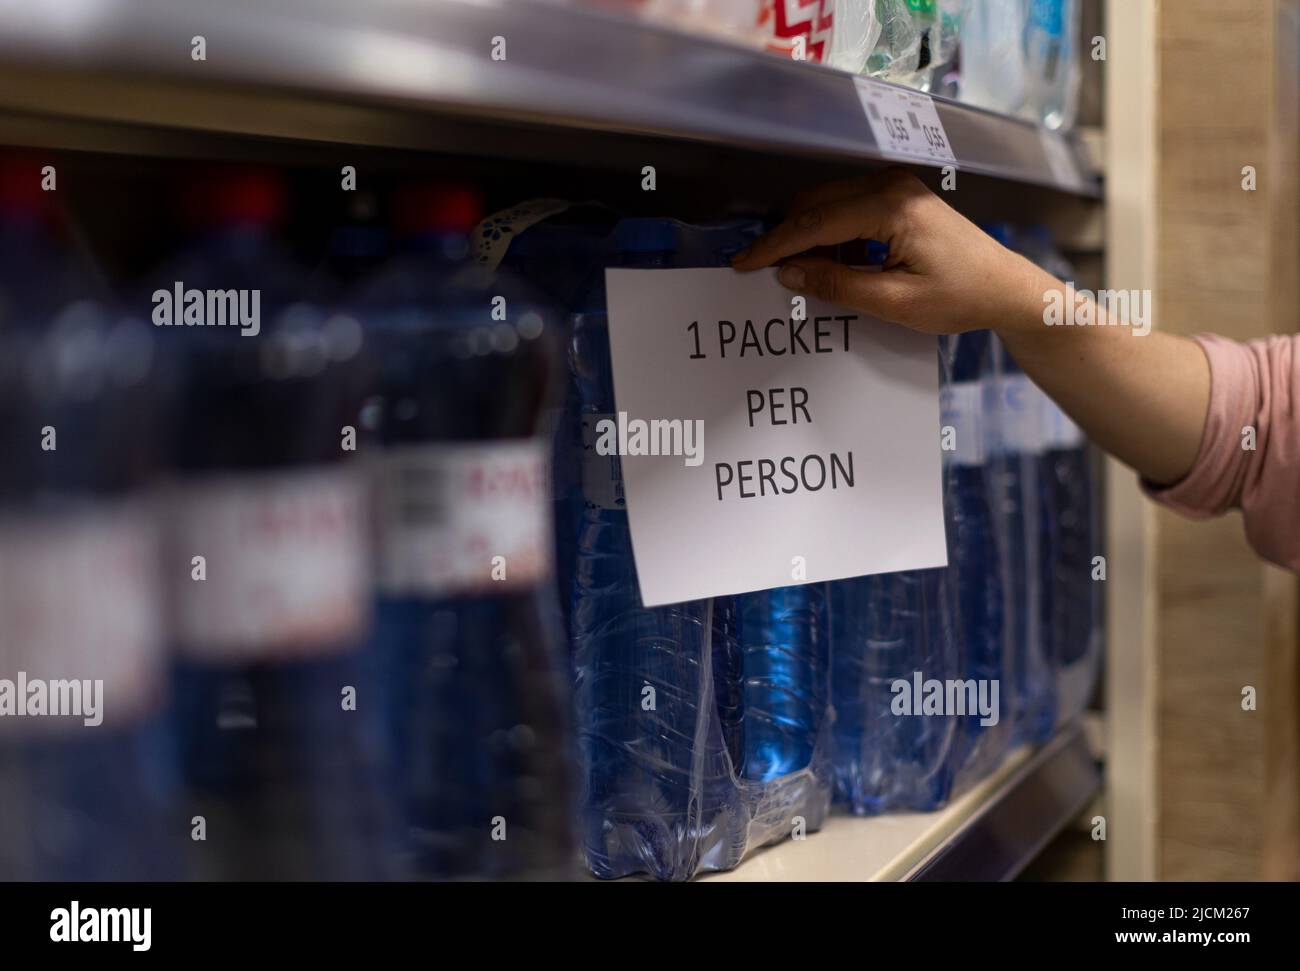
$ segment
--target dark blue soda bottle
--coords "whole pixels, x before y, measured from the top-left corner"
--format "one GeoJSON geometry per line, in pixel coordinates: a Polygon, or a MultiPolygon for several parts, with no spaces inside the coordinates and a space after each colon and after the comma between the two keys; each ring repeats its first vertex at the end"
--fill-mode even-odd
{"type": "Polygon", "coordinates": [[[283,185],[272,172],[226,167],[189,178],[179,205],[189,218],[190,238],[179,259],[154,275],[151,298],[156,340],[181,373],[172,413],[171,462],[175,479],[168,491],[164,576],[170,592],[172,635],[176,645],[175,720],[191,805],[188,816],[198,877],[226,879],[363,879],[389,876],[393,830],[380,694],[372,655],[366,651],[370,603],[365,481],[352,457],[364,337],[357,323],[306,301],[309,284],[300,269],[280,254],[273,238],[286,204],[283,185]]]}
{"type": "Polygon", "coordinates": [[[91,283],[61,236],[61,223],[41,188],[41,161],[18,156],[0,159],[0,694],[0,879],[76,881],[176,879],[184,875],[180,787],[165,709],[168,677],[159,576],[157,516],[149,493],[158,464],[156,420],[161,411],[163,377],[148,323],[124,313],[91,283]]]}
{"type": "Polygon", "coordinates": [[[482,212],[477,192],[464,186],[413,186],[396,197],[400,253],[358,296],[356,306],[378,359],[367,420],[375,445],[378,600],[374,641],[383,663],[405,828],[401,872],[420,878],[554,878],[569,874],[573,860],[572,759],[567,679],[555,625],[550,509],[543,421],[558,356],[550,307],[502,275],[487,282],[467,260],[470,235],[482,212]]]}

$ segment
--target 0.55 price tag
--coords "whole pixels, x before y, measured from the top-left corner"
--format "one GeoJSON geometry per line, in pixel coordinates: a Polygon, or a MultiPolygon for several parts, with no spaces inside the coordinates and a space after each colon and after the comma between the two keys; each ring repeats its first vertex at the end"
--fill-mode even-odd
{"type": "Polygon", "coordinates": [[[943,164],[955,163],[956,159],[933,101],[928,95],[922,92],[906,90],[865,78],[854,78],[855,87],[878,147],[883,154],[909,160],[919,160],[943,164]]]}

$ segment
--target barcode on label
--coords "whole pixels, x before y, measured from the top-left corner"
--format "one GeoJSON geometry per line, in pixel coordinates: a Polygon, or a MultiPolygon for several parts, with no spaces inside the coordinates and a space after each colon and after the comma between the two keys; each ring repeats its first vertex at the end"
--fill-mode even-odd
{"type": "Polygon", "coordinates": [[[868,110],[871,118],[877,121],[881,121],[881,117],[877,107],[873,102],[868,102],[868,110]]]}
{"type": "Polygon", "coordinates": [[[445,521],[449,514],[445,500],[447,492],[447,478],[444,470],[436,467],[411,466],[395,468],[391,485],[391,497],[386,497],[395,505],[397,514],[403,522],[411,526],[435,525],[445,521]]]}
{"type": "Polygon", "coordinates": [[[913,129],[920,129],[920,124],[915,112],[909,111],[908,116],[913,129]]]}

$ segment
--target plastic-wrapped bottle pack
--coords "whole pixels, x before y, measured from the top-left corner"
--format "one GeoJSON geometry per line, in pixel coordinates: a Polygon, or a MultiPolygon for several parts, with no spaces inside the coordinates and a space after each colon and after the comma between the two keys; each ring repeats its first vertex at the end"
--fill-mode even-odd
{"type": "Polygon", "coordinates": [[[946,492],[946,515],[952,559],[951,564],[962,631],[964,677],[975,683],[975,699],[987,706],[970,710],[963,716],[957,759],[957,789],[988,774],[1010,747],[1013,719],[1009,717],[1004,688],[1009,686],[1013,662],[1007,650],[1004,579],[1000,567],[1003,538],[999,535],[989,454],[997,431],[996,382],[990,379],[992,347],[989,332],[975,331],[949,337],[940,342],[950,379],[941,392],[941,420],[945,433],[952,429],[951,447],[944,450],[946,474],[954,479],[954,488],[946,492]]]}
{"type": "MultiPolygon", "coordinates": [[[[830,597],[833,652],[832,697],[835,714],[834,745],[835,800],[857,814],[872,814],[905,809],[933,809],[943,804],[950,794],[959,754],[958,718],[924,712],[919,688],[928,680],[956,678],[962,667],[964,653],[955,570],[950,567],[864,576],[830,584],[830,597]]],[[[959,510],[955,499],[959,484],[953,463],[945,463],[943,489],[950,565],[959,561],[953,544],[957,532],[950,517],[959,510]]],[[[884,265],[888,248],[872,243],[868,249],[868,265],[884,265]]],[[[947,360],[937,354],[941,389],[946,390],[952,382],[947,360]]]]}
{"type": "MultiPolygon", "coordinates": [[[[583,434],[582,512],[577,535],[571,633],[576,666],[577,708],[586,787],[582,811],[586,854],[592,871],[605,878],[640,872],[664,880],[685,879],[699,871],[731,868],[752,848],[822,825],[829,803],[828,637],[822,588],[800,587],[652,608],[641,607],[618,457],[596,454],[596,423],[614,411],[602,269],[595,276],[582,312],[575,314],[570,361],[580,402],[583,434]]],[[[664,219],[627,219],[612,232],[610,264],[626,267],[720,266],[758,233],[758,223],[742,221],[700,228],[664,219]]]]}
{"type": "Polygon", "coordinates": [[[881,31],[880,22],[877,18],[877,0],[835,0],[834,6],[832,39],[826,60],[830,66],[855,74],[865,73],[868,58],[877,44],[881,31]]]}
{"type": "MultiPolygon", "coordinates": [[[[1016,720],[1017,739],[1039,743],[1050,736],[1055,720],[1055,676],[1052,666],[1052,650],[1042,618],[1050,615],[1051,590],[1048,582],[1054,511],[1046,502],[1042,471],[1044,396],[994,337],[993,376],[997,389],[998,431],[992,453],[997,512],[1002,519],[997,532],[1005,538],[1001,553],[1005,581],[1006,634],[1015,669],[1006,701],[1016,720]]],[[[1015,249],[1019,243],[1009,226],[999,223],[985,226],[986,231],[1006,247],[1015,249]]]]}
{"type": "Polygon", "coordinates": [[[876,0],[876,16],[880,31],[876,44],[867,60],[866,73],[896,83],[918,88],[925,87],[934,64],[932,45],[938,25],[938,0],[876,0]]]}
{"type": "Polygon", "coordinates": [[[829,809],[831,781],[829,697],[831,653],[828,594],[825,584],[811,584],[740,595],[738,600],[743,718],[743,761],[738,772],[744,778],[751,808],[750,846],[786,839],[797,818],[807,833],[820,829],[829,809]]]}
{"type": "MultiPolygon", "coordinates": [[[[1093,468],[1084,434],[1045,394],[1040,398],[1043,450],[1039,460],[1047,551],[1044,580],[1050,592],[1043,602],[1042,621],[1052,661],[1057,673],[1058,724],[1075,717],[1082,712],[1092,691],[1100,662],[1102,633],[1102,584],[1093,578],[1093,558],[1101,553],[1093,468]]],[[[1074,270],[1054,247],[1047,227],[1035,226],[1021,236],[1023,254],[1062,280],[1074,280],[1074,270]]]]}
{"type": "MultiPolygon", "coordinates": [[[[938,568],[865,576],[832,583],[830,600],[833,646],[832,697],[835,714],[834,733],[835,799],[856,814],[875,814],[898,810],[925,810],[940,807],[950,795],[959,752],[957,719],[923,711],[920,687],[927,680],[956,678],[963,662],[955,590],[949,569],[938,568]]],[[[945,482],[945,508],[952,508],[950,479],[945,482]]]]}
{"type": "Polygon", "coordinates": [[[961,39],[961,97],[963,101],[990,110],[1012,114],[1020,112],[1025,106],[1028,95],[1027,72],[1023,39],[1028,0],[981,0],[971,4],[966,16],[961,39]]]}
{"type": "MultiPolygon", "coordinates": [[[[647,609],[641,606],[618,456],[596,452],[597,423],[615,412],[602,267],[595,275],[583,311],[574,318],[569,354],[581,410],[583,512],[578,525],[574,589],[571,610],[578,727],[585,786],[581,809],[585,849],[589,867],[600,878],[645,873],[662,880],[684,880],[700,869],[728,869],[740,861],[748,819],[714,700],[714,632],[729,637],[727,623],[714,624],[712,602],[705,600],[647,609]]],[[[611,263],[622,267],[663,268],[674,266],[680,246],[677,223],[663,219],[627,219],[615,226],[611,241],[611,263]]]]}

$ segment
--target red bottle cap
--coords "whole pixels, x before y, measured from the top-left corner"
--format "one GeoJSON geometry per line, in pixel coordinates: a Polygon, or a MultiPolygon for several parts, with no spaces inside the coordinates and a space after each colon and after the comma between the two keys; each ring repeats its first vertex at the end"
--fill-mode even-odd
{"type": "Polygon", "coordinates": [[[14,153],[0,155],[0,214],[11,216],[19,215],[29,217],[34,216],[51,217],[53,209],[52,193],[42,190],[42,167],[51,161],[32,155],[14,153]]]}
{"type": "Polygon", "coordinates": [[[483,217],[483,204],[481,195],[477,189],[470,186],[453,184],[427,184],[404,187],[397,193],[393,203],[393,224],[398,232],[407,235],[415,235],[432,232],[470,233],[483,217]]]}
{"type": "Polygon", "coordinates": [[[283,180],[275,170],[237,166],[207,169],[193,174],[185,183],[180,207],[188,224],[195,229],[217,228],[246,225],[257,226],[271,226],[282,220],[286,207],[286,192],[283,180]]]}

